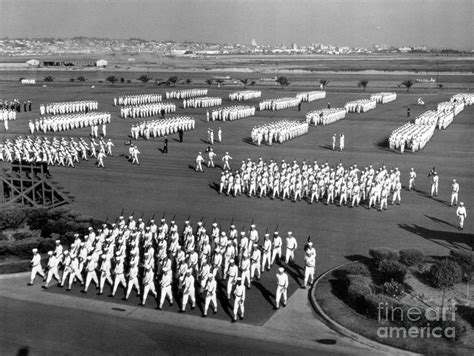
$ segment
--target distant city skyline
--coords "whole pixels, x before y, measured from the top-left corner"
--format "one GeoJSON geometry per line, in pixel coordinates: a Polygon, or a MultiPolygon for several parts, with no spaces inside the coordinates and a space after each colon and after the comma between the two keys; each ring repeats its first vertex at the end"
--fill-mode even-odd
{"type": "Polygon", "coordinates": [[[133,37],[161,41],[166,40],[220,43],[240,43],[250,45],[253,38],[259,44],[277,45],[282,43],[304,45],[320,43],[344,46],[369,48],[376,44],[386,44],[392,46],[424,46],[432,48],[474,49],[474,0],[468,0],[323,0],[115,0],[84,0],[80,1],[66,0],[0,0],[0,11],[3,15],[0,24],[0,36],[13,38],[66,37],[86,36],[92,37],[127,38],[133,37]]]}

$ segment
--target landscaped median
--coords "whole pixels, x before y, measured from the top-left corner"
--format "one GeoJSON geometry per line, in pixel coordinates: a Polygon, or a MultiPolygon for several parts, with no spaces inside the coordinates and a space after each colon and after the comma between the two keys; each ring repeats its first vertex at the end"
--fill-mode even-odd
{"type": "MultiPolygon", "coordinates": [[[[30,268],[30,261],[32,257],[32,248],[38,248],[39,252],[43,254],[50,250],[54,250],[55,246],[55,240],[59,239],[63,245],[69,246],[73,241],[75,233],[83,234],[87,233],[89,226],[97,226],[101,223],[89,217],[85,217],[65,207],[48,210],[39,208],[11,207],[5,207],[0,210],[0,274],[14,273],[28,271],[30,268]]],[[[43,261],[46,262],[46,256],[43,261]]]]}
{"type": "Polygon", "coordinates": [[[370,249],[370,258],[344,265],[322,275],[316,282],[311,295],[314,304],[328,324],[347,336],[363,342],[367,339],[374,341],[373,347],[381,344],[400,349],[425,354],[448,355],[472,354],[474,349],[474,308],[472,295],[473,287],[472,279],[473,265],[472,252],[468,250],[451,250],[449,256],[424,256],[422,251],[411,249],[397,251],[386,248],[370,249]]]}

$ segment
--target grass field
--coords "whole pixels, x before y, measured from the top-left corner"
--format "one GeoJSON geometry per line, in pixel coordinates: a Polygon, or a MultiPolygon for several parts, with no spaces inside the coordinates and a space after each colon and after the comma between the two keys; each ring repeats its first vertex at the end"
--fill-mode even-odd
{"type": "MultiPolygon", "coordinates": [[[[356,87],[358,75],[332,75],[325,100],[302,104],[302,112],[292,109],[275,112],[259,111],[255,117],[232,122],[205,122],[205,109],[178,109],[177,113],[196,117],[196,130],[184,134],[184,143],[179,143],[176,136],[169,138],[169,154],[160,154],[163,139],[138,140],[141,166],[132,166],[125,157],[128,147],[123,144],[128,138],[133,119],[119,119],[119,108],[111,106],[113,96],[140,93],[164,93],[166,89],[150,85],[93,84],[68,83],[64,80],[46,86],[24,87],[10,80],[9,74],[0,74],[0,97],[7,99],[33,100],[33,113],[18,113],[18,119],[10,124],[10,131],[0,133],[1,138],[27,134],[27,120],[39,117],[39,104],[54,101],[98,99],[100,111],[111,111],[112,123],[108,129],[108,135],[116,144],[114,157],[105,160],[105,169],[95,168],[94,161],[82,162],[75,169],[52,167],[50,171],[55,180],[75,197],[74,208],[87,215],[112,221],[123,212],[150,219],[155,213],[158,219],[164,212],[168,220],[175,216],[180,227],[188,215],[193,223],[203,218],[209,227],[215,218],[226,229],[233,220],[238,228],[248,229],[252,219],[261,233],[274,231],[277,226],[282,236],[291,230],[301,244],[297,253],[297,264],[303,265],[303,245],[309,234],[317,248],[317,274],[367,252],[373,246],[385,246],[397,249],[409,247],[420,248],[427,254],[446,254],[446,249],[452,247],[473,248],[474,226],[471,218],[474,193],[472,182],[474,177],[473,160],[474,107],[467,107],[446,131],[437,131],[424,151],[414,154],[407,152],[403,155],[389,151],[384,142],[391,131],[407,122],[406,109],[410,104],[412,118],[456,93],[473,87],[472,77],[445,75],[447,86],[443,90],[414,87],[409,93],[396,87],[406,77],[365,75],[369,81],[367,92],[356,87]],[[194,162],[197,152],[206,150],[206,129],[220,126],[223,131],[223,143],[213,147],[219,158],[227,151],[233,156],[232,167],[236,169],[245,158],[328,162],[331,166],[341,162],[345,165],[357,163],[359,167],[374,166],[400,167],[403,185],[408,185],[408,171],[413,167],[418,173],[416,192],[402,191],[402,204],[382,212],[371,210],[297,202],[219,195],[212,186],[219,181],[220,169],[205,169],[204,173],[194,173],[194,162]],[[307,111],[326,107],[328,101],[332,107],[343,106],[347,101],[368,97],[372,91],[398,91],[398,100],[363,114],[348,114],[346,119],[326,127],[310,127],[309,134],[281,145],[257,147],[248,143],[252,126],[280,119],[303,119],[307,111]],[[469,214],[463,231],[458,231],[455,209],[446,205],[450,195],[450,184],[454,177],[460,184],[460,200],[465,202],[469,214]],[[430,180],[425,176],[434,165],[440,176],[440,194],[435,200],[429,197],[430,180]],[[332,133],[345,133],[346,147],[345,152],[334,152],[328,148],[332,133]],[[423,107],[414,105],[420,95],[427,104],[423,107]]],[[[261,323],[271,314],[271,303],[268,297],[275,289],[275,279],[273,271],[265,274],[261,282],[263,289],[251,292],[255,307],[248,313],[263,313],[248,322],[261,323]],[[257,305],[269,306],[263,312],[257,305]]],[[[288,75],[292,84],[286,88],[262,88],[263,98],[273,98],[291,95],[298,91],[313,89],[320,75],[288,75]]],[[[230,105],[227,94],[237,88],[217,88],[213,86],[208,95],[224,97],[224,105],[230,105]]],[[[210,74],[202,72],[193,74],[193,83],[187,87],[204,87],[203,81],[210,74]]],[[[65,132],[60,135],[88,137],[89,129],[65,132]]],[[[290,281],[293,290],[302,279],[295,270],[290,281]]],[[[72,77],[69,71],[54,75],[64,79],[72,77]]],[[[169,73],[156,73],[156,77],[168,78],[169,73]]],[[[191,77],[186,73],[179,73],[180,78],[191,77]]],[[[132,73],[131,78],[137,78],[140,74],[132,73]]]]}

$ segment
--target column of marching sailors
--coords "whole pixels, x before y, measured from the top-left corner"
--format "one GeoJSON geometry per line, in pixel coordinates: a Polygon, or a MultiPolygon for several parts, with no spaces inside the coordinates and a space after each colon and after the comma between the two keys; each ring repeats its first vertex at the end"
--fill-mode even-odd
{"type": "Polygon", "coordinates": [[[207,122],[212,121],[232,121],[250,117],[255,115],[256,111],[255,107],[251,106],[241,105],[235,105],[237,106],[232,106],[214,109],[210,114],[208,110],[206,113],[206,118],[207,122]]]}
{"type": "Polygon", "coordinates": [[[284,120],[273,122],[268,124],[257,126],[252,129],[251,136],[252,142],[259,147],[263,143],[270,145],[274,142],[281,144],[289,140],[294,139],[308,133],[309,125],[307,122],[284,120]]]}
{"type": "Polygon", "coordinates": [[[166,99],[176,99],[180,100],[181,99],[185,99],[195,97],[206,96],[208,93],[208,89],[185,89],[183,90],[179,90],[168,92],[166,92],[166,99]]]}
{"type": "MultiPolygon", "coordinates": [[[[260,158],[258,162],[252,162],[250,158],[246,161],[242,161],[241,168],[233,173],[230,169],[222,172],[219,184],[219,192],[234,196],[245,194],[249,196],[268,197],[274,199],[278,198],[282,200],[289,199],[296,201],[306,200],[311,203],[320,201],[329,204],[346,205],[352,207],[358,206],[364,203],[370,208],[387,209],[391,197],[391,204],[400,204],[402,187],[399,168],[387,169],[385,165],[375,170],[372,165],[361,171],[356,164],[346,168],[340,163],[334,167],[330,167],[328,163],[320,165],[316,161],[312,164],[283,161],[279,164],[271,160],[268,164],[260,158]]],[[[414,185],[414,177],[410,185],[414,185]]]]}
{"type": "Polygon", "coordinates": [[[157,103],[146,104],[138,105],[126,106],[122,106],[120,110],[120,115],[122,119],[129,118],[143,118],[157,115],[161,114],[163,116],[166,114],[173,112],[176,112],[176,105],[172,103],[164,102],[159,102],[157,103]]]}
{"type": "Polygon", "coordinates": [[[286,98],[282,98],[270,99],[264,100],[259,103],[259,109],[260,111],[267,110],[271,110],[273,111],[287,109],[293,107],[297,107],[301,102],[301,98],[291,97],[284,97],[286,98]]]}
{"type": "Polygon", "coordinates": [[[179,116],[175,117],[156,120],[146,121],[142,122],[131,127],[131,134],[132,138],[136,140],[140,137],[142,137],[148,140],[152,137],[154,138],[166,136],[176,133],[180,130],[187,131],[194,130],[195,126],[195,119],[191,117],[185,116],[179,116]]]}
{"type": "Polygon", "coordinates": [[[40,104],[40,111],[41,115],[53,115],[74,113],[81,112],[87,112],[99,109],[98,108],[98,102],[94,100],[81,100],[83,101],[59,102],[44,104],[40,104]]]}
{"type": "Polygon", "coordinates": [[[436,129],[443,130],[447,128],[453,121],[456,116],[468,105],[474,104],[474,94],[466,93],[460,93],[453,96],[449,102],[438,103],[437,110],[429,110],[416,117],[414,122],[409,122],[398,128],[392,131],[389,137],[389,146],[391,150],[399,149],[402,154],[406,148],[411,149],[412,153],[423,149],[433,136],[436,129]]]}
{"type": "Polygon", "coordinates": [[[30,134],[34,134],[36,132],[41,132],[45,133],[50,131],[55,132],[59,132],[83,128],[91,127],[91,136],[97,138],[99,135],[99,125],[102,125],[101,133],[105,138],[107,131],[105,126],[111,122],[111,114],[106,112],[91,112],[89,113],[83,113],[62,115],[42,117],[34,121],[30,120],[28,124],[30,134]]]}
{"type": "Polygon", "coordinates": [[[197,97],[195,98],[183,99],[183,108],[204,108],[222,105],[222,98],[218,97],[197,97]]]}
{"type": "Polygon", "coordinates": [[[89,160],[89,158],[96,158],[98,167],[104,168],[104,158],[112,155],[113,142],[109,139],[105,142],[102,138],[98,142],[93,138],[87,143],[83,138],[47,137],[36,136],[32,137],[26,136],[19,136],[14,139],[7,139],[0,143],[0,161],[11,162],[17,161],[36,162],[43,162],[49,165],[54,165],[66,167],[75,167],[74,163],[78,163],[81,160],[89,160]]]}
{"type": "Polygon", "coordinates": [[[119,96],[118,98],[114,97],[113,100],[113,105],[115,106],[119,105],[121,106],[138,105],[154,103],[163,101],[162,100],[162,95],[156,94],[140,94],[136,95],[129,95],[119,96]]]}
{"type": "Polygon", "coordinates": [[[245,91],[240,91],[234,92],[229,94],[229,100],[234,101],[242,101],[260,98],[262,93],[261,91],[251,90],[243,90],[245,91]]]}
{"type": "MultiPolygon", "coordinates": [[[[180,230],[174,220],[168,225],[164,218],[159,227],[152,218],[147,224],[140,217],[137,221],[131,215],[127,221],[121,216],[116,224],[104,224],[96,231],[91,227],[83,239],[77,234],[68,249],[64,249],[58,239],[55,249],[48,252],[47,273],[42,269],[41,257],[37,249],[33,250],[31,279],[29,284],[33,285],[36,275],[42,276],[45,281],[43,288],[48,288],[54,277],[57,281],[60,288],[66,286],[69,292],[78,281],[81,285],[82,293],[88,293],[92,281],[99,295],[104,293],[106,285],[111,297],[115,297],[120,287],[125,300],[129,299],[133,289],[141,300],[141,305],[145,305],[150,292],[158,301],[158,308],[162,309],[166,298],[171,306],[176,298],[180,300],[180,312],[184,312],[189,302],[193,310],[196,305],[196,300],[200,295],[204,301],[203,316],[206,316],[210,307],[217,313],[217,291],[221,286],[228,300],[234,299],[233,314],[233,321],[244,318],[245,310],[246,291],[251,288],[251,280],[260,279],[264,271],[269,271],[273,264],[283,262],[283,240],[276,230],[271,238],[267,232],[261,240],[256,225],[252,224],[248,232],[240,231],[232,224],[228,232],[224,231],[218,223],[214,222],[208,231],[201,220],[194,229],[189,221],[185,222],[184,227],[180,230]],[[62,277],[58,271],[63,268],[62,277]]],[[[309,240],[304,249],[305,273],[302,288],[313,283],[316,258],[316,251],[309,240]]],[[[276,276],[276,288],[275,307],[285,306],[287,301],[288,278],[284,268],[280,267],[276,276]]],[[[288,232],[286,243],[285,264],[294,264],[298,243],[292,232],[288,232]]]]}

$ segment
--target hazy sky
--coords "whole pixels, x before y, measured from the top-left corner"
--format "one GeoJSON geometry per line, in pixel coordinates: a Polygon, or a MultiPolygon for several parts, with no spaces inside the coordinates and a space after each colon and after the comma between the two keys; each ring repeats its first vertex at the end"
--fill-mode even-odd
{"type": "Polygon", "coordinates": [[[241,43],[249,44],[254,37],[258,43],[274,44],[295,42],[300,45],[318,42],[319,43],[369,47],[373,44],[408,45],[424,45],[428,47],[442,47],[474,49],[474,0],[167,0],[0,0],[0,37],[60,37],[89,36],[119,38],[139,37],[144,39],[241,43]]]}

